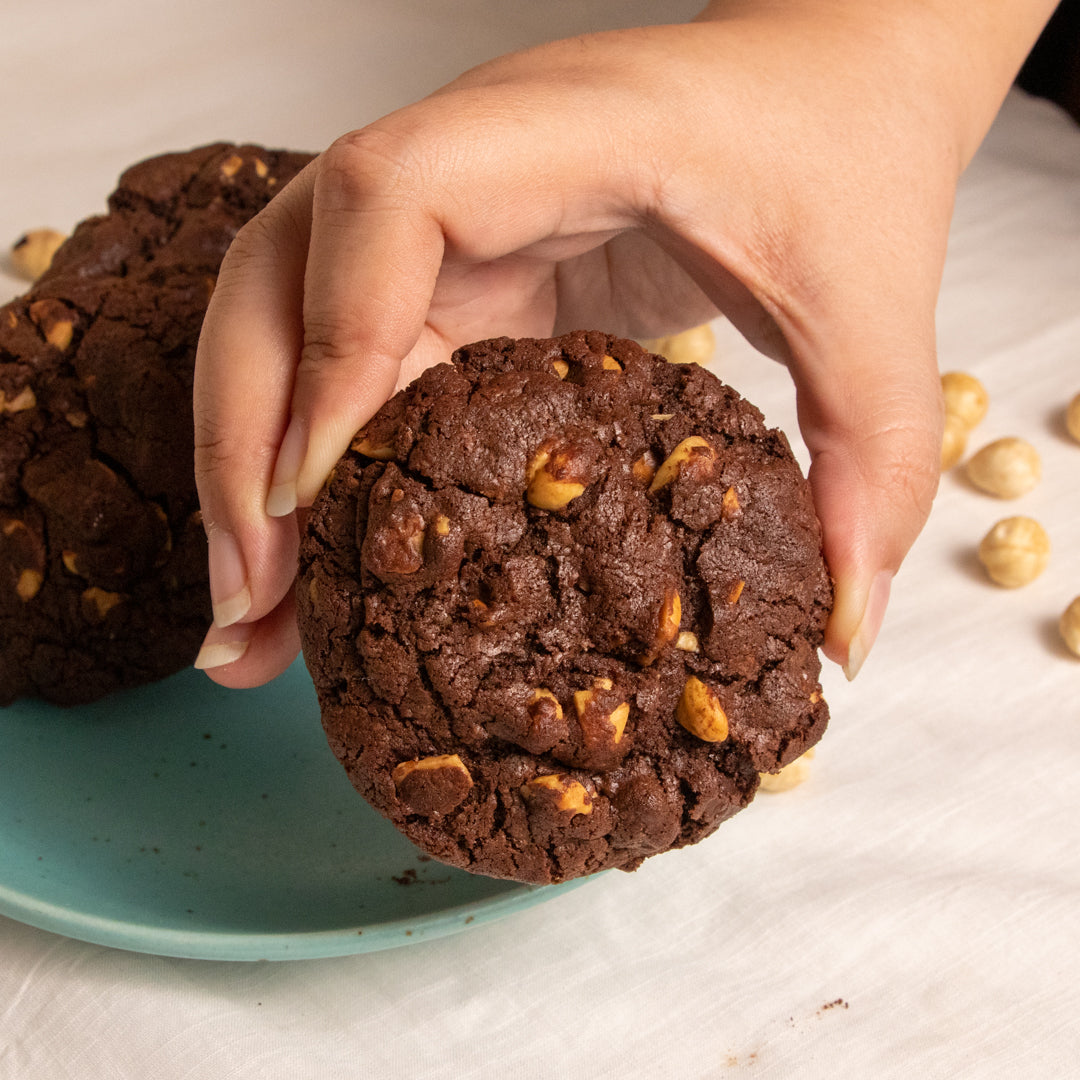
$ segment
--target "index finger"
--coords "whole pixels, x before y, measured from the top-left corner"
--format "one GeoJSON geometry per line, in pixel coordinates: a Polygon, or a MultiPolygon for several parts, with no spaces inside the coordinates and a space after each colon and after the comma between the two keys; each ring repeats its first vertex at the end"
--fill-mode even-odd
{"type": "Polygon", "coordinates": [[[265,498],[278,448],[285,429],[295,368],[302,345],[301,295],[310,227],[311,165],[238,233],[224,260],[204,323],[197,353],[194,387],[196,480],[208,539],[211,596],[217,628],[258,620],[273,611],[290,586],[294,575],[297,540],[295,520],[270,518],[265,511],[265,498]]]}

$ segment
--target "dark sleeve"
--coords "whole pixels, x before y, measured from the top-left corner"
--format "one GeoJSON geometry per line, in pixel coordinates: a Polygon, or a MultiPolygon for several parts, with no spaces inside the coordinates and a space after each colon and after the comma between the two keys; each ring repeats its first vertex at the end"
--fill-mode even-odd
{"type": "Polygon", "coordinates": [[[1076,120],[1080,123],[1080,0],[1062,0],[1020,71],[1017,82],[1020,87],[1033,94],[1051,99],[1066,108],[1076,120]]]}

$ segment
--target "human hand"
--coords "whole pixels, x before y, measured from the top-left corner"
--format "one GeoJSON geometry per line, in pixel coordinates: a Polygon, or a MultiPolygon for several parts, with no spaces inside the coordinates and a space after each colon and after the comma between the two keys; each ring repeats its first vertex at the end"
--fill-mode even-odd
{"type": "Polygon", "coordinates": [[[711,5],[697,23],[594,35],[560,42],[484,64],[432,96],[338,140],[240,233],[226,258],[205,323],[195,374],[196,471],[208,535],[215,620],[198,663],[226,686],[257,685],[281,671],[298,651],[292,596],[297,540],[296,508],[308,505],[353,434],[395,389],[463,343],[495,335],[534,336],[593,326],[635,337],[658,336],[724,313],[762,352],[788,364],[796,385],[800,426],[812,458],[810,477],[836,593],[824,651],[855,674],[882,619],[891,579],[927,517],[937,481],[942,419],[934,340],[934,314],[956,182],[1012,77],[993,77],[1012,55],[1005,45],[957,72],[957,53],[968,54],[965,23],[926,13],[935,5],[829,5],[757,1],[711,5]]]}

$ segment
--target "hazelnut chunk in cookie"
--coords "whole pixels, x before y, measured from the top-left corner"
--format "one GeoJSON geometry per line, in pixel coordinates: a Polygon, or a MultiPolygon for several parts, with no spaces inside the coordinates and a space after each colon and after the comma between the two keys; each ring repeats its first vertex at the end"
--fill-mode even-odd
{"type": "Polygon", "coordinates": [[[445,755],[435,755],[421,759],[402,762],[393,771],[392,776],[402,805],[407,813],[428,816],[449,813],[463,801],[473,783],[470,773],[457,754],[445,755]]]}

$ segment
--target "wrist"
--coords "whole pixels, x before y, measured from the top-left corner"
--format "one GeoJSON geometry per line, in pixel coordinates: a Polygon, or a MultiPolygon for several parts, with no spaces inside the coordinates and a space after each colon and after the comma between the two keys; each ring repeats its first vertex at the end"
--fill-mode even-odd
{"type": "MultiPolygon", "coordinates": [[[[889,58],[879,67],[883,79],[905,69],[912,82],[921,85],[930,100],[946,110],[960,170],[967,165],[985,135],[1023,63],[1057,5],[1057,0],[1003,0],[991,5],[975,0],[728,0],[711,0],[693,21],[702,22],[760,21],[776,30],[787,24],[808,41],[838,41],[854,66],[864,60],[866,54],[889,58]]],[[[834,55],[838,63],[845,59],[842,52],[834,55]]]]}

